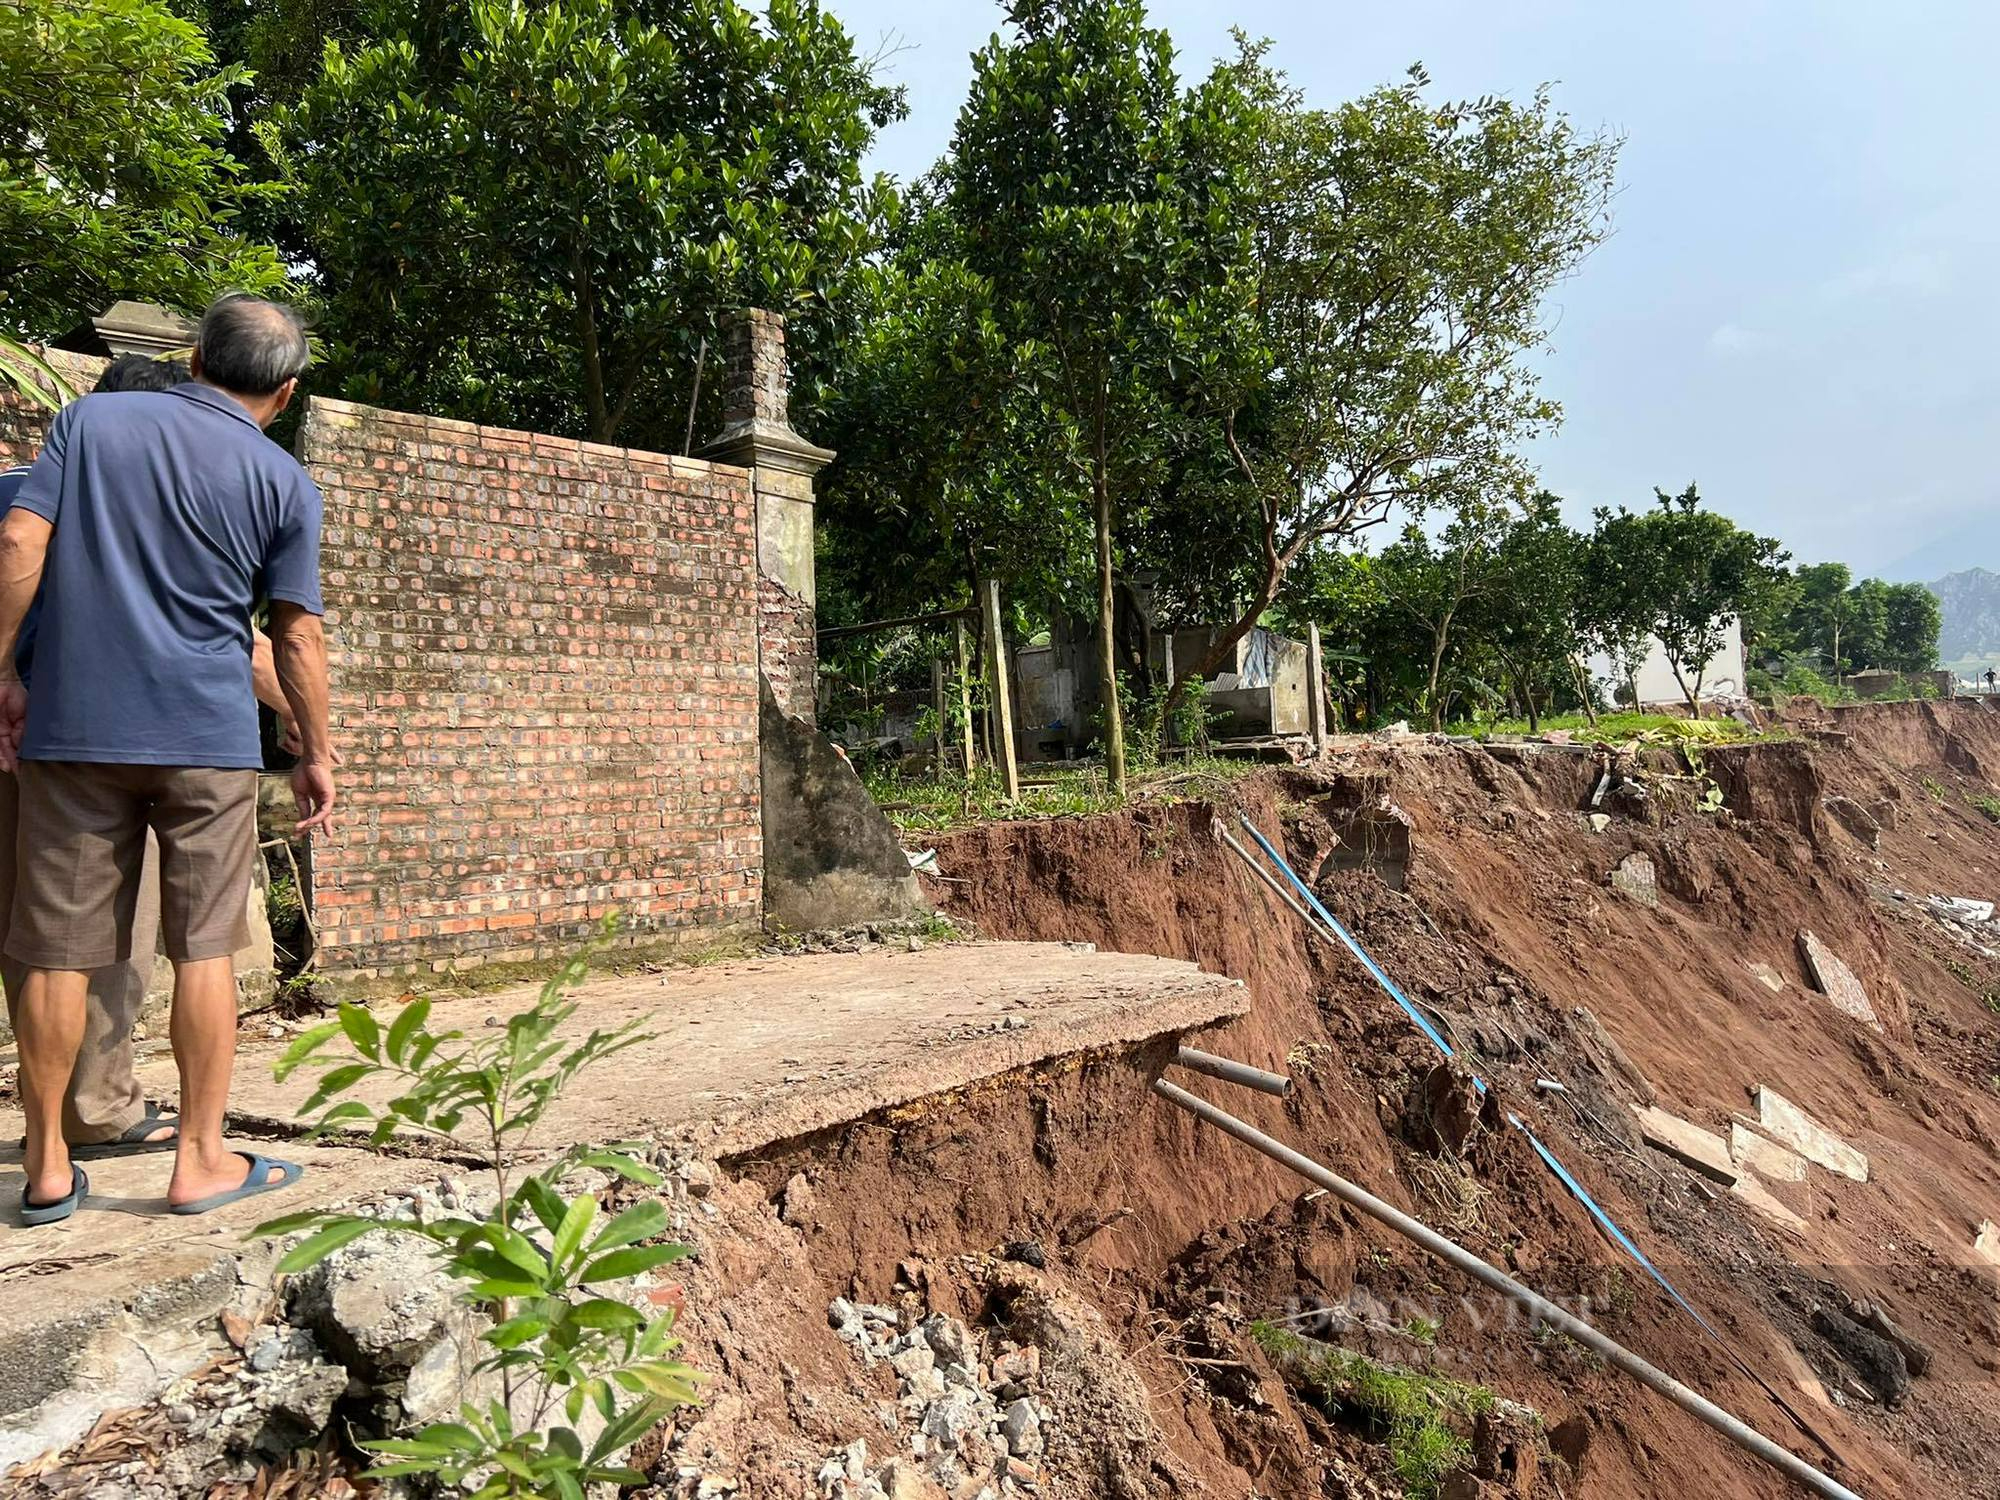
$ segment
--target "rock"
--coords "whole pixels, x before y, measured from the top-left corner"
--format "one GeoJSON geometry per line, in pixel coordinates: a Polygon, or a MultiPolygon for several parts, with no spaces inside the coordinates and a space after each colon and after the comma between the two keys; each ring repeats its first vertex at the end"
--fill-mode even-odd
{"type": "Polygon", "coordinates": [[[717,1181],[715,1170],[710,1164],[702,1161],[689,1161],[682,1170],[686,1191],[689,1197],[698,1199],[705,1198],[713,1192],[717,1181]]]}
{"type": "Polygon", "coordinates": [[[1744,1176],[1729,1188],[1732,1195],[1770,1222],[1804,1238],[1808,1229],[1807,1221],[1779,1200],[1754,1176],[1744,1176]]]}
{"type": "Polygon", "coordinates": [[[476,1343],[469,1347],[454,1330],[446,1332],[414,1363],[406,1380],[402,1400],[405,1415],[416,1425],[446,1418],[473,1394],[474,1382],[497,1386],[497,1381],[476,1377],[475,1369],[485,1351],[476,1343]]]}
{"type": "Polygon", "coordinates": [[[1881,1032],[1883,1028],[1865,990],[1849,968],[1809,930],[1800,930],[1797,942],[1813,982],[1840,1012],[1881,1032]]]}
{"type": "Polygon", "coordinates": [[[1842,1360],[1860,1376],[1870,1394],[1892,1409],[1900,1406],[1908,1393],[1910,1377],[1903,1354],[1894,1344],[1837,1312],[1823,1307],[1814,1311],[1812,1327],[1832,1345],[1842,1360]]]}
{"type": "Polygon", "coordinates": [[[849,1299],[837,1297],[828,1304],[828,1325],[843,1339],[857,1341],[864,1335],[865,1327],[861,1313],[849,1299]]]}
{"type": "Polygon", "coordinates": [[[472,1314],[455,1300],[454,1287],[425,1242],[390,1233],[376,1233],[357,1240],[290,1281],[286,1290],[292,1320],[312,1330],[322,1344],[356,1375],[374,1386],[400,1381],[446,1329],[465,1325],[472,1314]]]}
{"type": "Polygon", "coordinates": [[[1612,821],[1611,815],[1600,812],[1594,812],[1589,815],[1588,822],[1593,833],[1602,834],[1608,829],[1612,821]]]}
{"type": "Polygon", "coordinates": [[[1775,993],[1782,993],[1786,987],[1786,981],[1778,972],[1766,963],[1751,963],[1747,965],[1751,974],[1768,989],[1775,993]]]}
{"type": "Polygon", "coordinates": [[[1841,827],[1872,850],[1878,848],[1882,823],[1876,816],[1860,804],[1845,796],[1833,795],[1823,799],[1823,806],[1841,827]]]}
{"type": "Polygon", "coordinates": [[[793,1174],[783,1187],[779,1212],[780,1221],[794,1228],[807,1228],[813,1222],[816,1211],[816,1196],[805,1174],[793,1174]]]}
{"type": "Polygon", "coordinates": [[[1461,1472],[1447,1478],[1437,1492],[1438,1500],[1504,1500],[1505,1492],[1468,1473],[1461,1472]]]}
{"type": "Polygon", "coordinates": [[[1031,1345],[996,1356],[991,1365],[995,1380],[1002,1382],[1031,1380],[1039,1373],[1041,1363],[1040,1350],[1034,1346],[1031,1345]]]}
{"type": "Polygon", "coordinates": [[[2000,1266],[2000,1227],[1990,1220],[1982,1222],[1974,1233],[1973,1251],[1992,1265],[2000,1266]]]}
{"type": "Polygon", "coordinates": [[[980,1389],[980,1382],[974,1369],[966,1365],[953,1362],[943,1367],[942,1376],[947,1386],[957,1386],[975,1390],[980,1389]]]}
{"type": "Polygon", "coordinates": [[[251,1370],[261,1373],[272,1371],[283,1361],[285,1353],[284,1342],[275,1330],[266,1330],[263,1335],[252,1342],[246,1353],[246,1363],[251,1370]]]}
{"type": "Polygon", "coordinates": [[[1725,1138],[1652,1106],[1633,1106],[1643,1141],[1693,1169],[1726,1186],[1736,1183],[1740,1175],[1725,1138]]]}
{"type": "Polygon", "coordinates": [[[923,1436],[949,1451],[956,1451],[965,1434],[981,1432],[984,1425],[976,1397],[970,1390],[960,1388],[951,1390],[931,1403],[924,1412],[919,1428],[923,1436]]]}
{"type": "Polygon", "coordinates": [[[1756,1089],[1759,1128],[1767,1135],[1792,1149],[1809,1161],[1854,1181],[1864,1183],[1870,1180],[1867,1157],[1766,1085],[1756,1089]]]}
{"type": "Polygon", "coordinates": [[[1657,873],[1653,861],[1645,853],[1635,852],[1628,855],[1614,868],[1609,877],[1610,885],[1650,908],[1657,909],[1659,904],[1657,873]]]}
{"type": "Polygon", "coordinates": [[[1806,1181],[1808,1164],[1804,1158],[1791,1151],[1764,1138],[1739,1121],[1732,1121],[1729,1142],[1730,1156],[1739,1168],[1753,1170],[1768,1182],[1797,1183],[1806,1181]]]}
{"type": "Polygon", "coordinates": [[[963,1322],[942,1314],[934,1314],[922,1321],[917,1330],[942,1367],[957,1364],[974,1369],[978,1363],[976,1346],[970,1331],[963,1322]]]}
{"type": "Polygon", "coordinates": [[[1479,1131],[1482,1100],[1468,1072],[1449,1063],[1438,1063],[1421,1079],[1407,1112],[1408,1135],[1421,1150],[1461,1155],[1479,1131]]]}
{"type": "Polygon", "coordinates": [[[917,1466],[900,1458],[889,1460],[875,1475],[875,1481],[888,1500],[946,1500],[946,1492],[917,1466]]]}
{"type": "Polygon", "coordinates": [[[1039,1454],[1043,1446],[1039,1418],[1031,1402],[1024,1399],[1014,1401],[1007,1409],[1002,1420],[1002,1430],[1009,1454],[1019,1459],[1039,1454]]]}
{"type": "Polygon", "coordinates": [[[1046,1265],[1046,1255],[1043,1247],[1038,1241],[1010,1241],[1003,1249],[1003,1258],[1031,1266],[1037,1269],[1043,1269],[1046,1265]]]}
{"type": "Polygon", "coordinates": [[[1933,1353],[1927,1345],[1900,1329],[1879,1305],[1865,1299],[1850,1303],[1847,1312],[1851,1320],[1893,1344],[1903,1354],[1906,1367],[1913,1378],[1926,1375],[1934,1360],[1933,1353]]]}
{"type": "Polygon", "coordinates": [[[934,1352],[925,1344],[918,1342],[898,1351],[890,1359],[891,1366],[901,1378],[912,1379],[921,1374],[932,1372],[937,1362],[934,1352]]]}

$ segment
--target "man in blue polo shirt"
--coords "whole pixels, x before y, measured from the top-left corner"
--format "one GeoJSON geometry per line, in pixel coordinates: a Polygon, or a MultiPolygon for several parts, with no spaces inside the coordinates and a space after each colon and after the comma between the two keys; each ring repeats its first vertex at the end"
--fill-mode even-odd
{"type": "MultiPolygon", "coordinates": [[[[64,1135],[78,1161],[174,1149],[178,1117],[149,1103],[135,1072],[133,1034],[151,979],[156,948],[158,901],[157,857],[149,849],[150,889],[142,885],[130,961],[95,971],[91,978],[84,1039],[64,1103],[64,1135]]],[[[191,378],[187,363],[128,353],[111,361],[93,386],[94,394],[127,391],[165,392],[191,378]]],[[[0,951],[4,949],[15,884],[18,801],[16,778],[0,774],[0,951]]],[[[288,705],[276,678],[269,639],[260,632],[255,638],[254,689],[259,701],[280,714],[287,748],[292,748],[288,705]]],[[[25,969],[0,953],[0,983],[4,983],[10,1024],[20,996],[25,969]]],[[[22,627],[15,653],[16,668],[24,683],[30,683],[36,610],[32,610],[22,627]]],[[[28,464],[0,471],[0,515],[11,505],[30,469],[28,464]]]]}
{"type": "Polygon", "coordinates": [[[246,939],[245,909],[255,844],[255,778],[261,755],[252,682],[252,607],[268,598],[277,671],[303,747],[293,781],[306,830],[327,827],[335,800],[318,574],[321,497],[301,467],[261,432],[289,402],[309,352],[296,315],[272,303],[235,295],[211,306],[198,331],[191,382],[163,395],[94,394],[63,409],[0,529],[0,767],[19,777],[18,881],[6,953],[27,967],[16,1020],[27,1135],[23,1223],[35,1226],[68,1217],[88,1192],[88,1176],[71,1162],[61,1129],[62,1100],[81,1044],[90,971],[126,960],[147,829],[161,846],[163,946],[176,971],[172,1037],[181,1086],[181,1120],[167,1202],[175,1213],[197,1213],[297,1180],[299,1167],[224,1147],[222,1128],[235,1045],[236,995],[231,956],[246,939]],[[31,693],[12,672],[14,641],[38,590],[41,604],[31,693]]]}

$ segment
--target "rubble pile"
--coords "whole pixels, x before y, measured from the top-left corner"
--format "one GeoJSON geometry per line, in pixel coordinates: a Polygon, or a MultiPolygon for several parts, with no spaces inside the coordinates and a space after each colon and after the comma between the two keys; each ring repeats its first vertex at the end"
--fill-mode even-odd
{"type": "Polygon", "coordinates": [[[986,1349],[966,1323],[938,1313],[919,1319],[891,1308],[835,1299],[828,1308],[829,1325],[870,1364],[886,1361],[896,1376],[901,1399],[879,1411],[888,1439],[877,1442],[876,1453],[893,1455],[872,1469],[868,1441],[862,1437],[829,1458],[817,1477],[821,1493],[829,1500],[995,1500],[1036,1492],[1043,1482],[1042,1459],[1053,1417],[1040,1392],[1040,1350],[995,1338],[986,1349]]]}

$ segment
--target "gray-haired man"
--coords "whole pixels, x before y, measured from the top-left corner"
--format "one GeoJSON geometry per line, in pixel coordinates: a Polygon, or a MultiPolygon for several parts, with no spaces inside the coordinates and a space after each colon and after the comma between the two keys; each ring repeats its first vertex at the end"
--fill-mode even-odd
{"type": "Polygon", "coordinates": [[[335,800],[318,577],[320,495],[300,466],[261,433],[289,402],[309,354],[302,326],[287,309],[248,297],[228,297],[209,308],[197,337],[192,382],[164,395],[93,395],[64,408],[0,529],[0,766],[20,777],[19,879],[6,952],[28,969],[16,1015],[27,1128],[24,1224],[68,1218],[89,1189],[63,1143],[61,1107],[83,1032],[89,972],[127,959],[147,828],[161,847],[163,940],[176,971],[172,1039],[181,1082],[181,1123],[168,1199],[174,1212],[196,1213],[297,1180],[297,1166],[225,1148],[221,1134],[235,1046],[236,992],[230,956],[241,944],[255,838],[255,778],[261,755],[251,683],[251,609],[268,597],[277,670],[303,745],[293,784],[307,829],[328,827],[335,800]],[[14,639],[36,592],[42,596],[32,695],[12,673],[14,639]]]}

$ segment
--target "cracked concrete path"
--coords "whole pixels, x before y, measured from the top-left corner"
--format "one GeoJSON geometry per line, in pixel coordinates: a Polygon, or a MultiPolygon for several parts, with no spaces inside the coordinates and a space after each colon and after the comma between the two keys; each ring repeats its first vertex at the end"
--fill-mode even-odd
{"type": "MultiPolygon", "coordinates": [[[[1239,984],[1177,961],[1056,944],[976,944],[760,960],[588,981],[576,1025],[609,1027],[648,1017],[649,1039],[588,1074],[548,1115],[535,1144],[553,1149],[578,1141],[685,1142],[697,1155],[724,1160],[1063,1057],[1197,1030],[1244,1014],[1249,996],[1239,984]]],[[[0,1109],[0,1466],[56,1434],[46,1415],[64,1404],[102,1411],[106,1392],[155,1388],[205,1355],[186,1335],[237,1295],[246,1275],[242,1234],[264,1219],[392,1190],[441,1175],[460,1154],[449,1142],[431,1142],[422,1156],[379,1156],[351,1144],[301,1145],[297,1109],[314,1085],[306,1071],[278,1085],[269,1066],[287,1042],[245,1038],[231,1100],[234,1126],[309,1169],[300,1185],[191,1220],[165,1214],[166,1154],[90,1163],[93,1197],[66,1225],[33,1230],[18,1227],[20,1113],[0,1109]],[[138,1347],[180,1350],[174,1358],[133,1358],[138,1347]]],[[[525,988],[435,1002],[430,1025],[476,1032],[522,1008],[535,991],[525,988]]],[[[176,1085],[171,1057],[158,1053],[140,1064],[148,1095],[170,1102],[176,1085]]]]}

